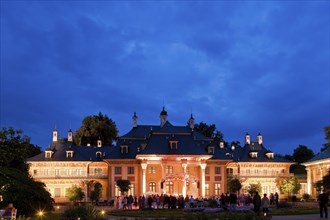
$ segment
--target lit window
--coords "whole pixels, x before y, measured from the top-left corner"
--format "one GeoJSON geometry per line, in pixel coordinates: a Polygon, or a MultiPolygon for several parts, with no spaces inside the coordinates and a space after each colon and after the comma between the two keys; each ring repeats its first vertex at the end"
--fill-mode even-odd
{"type": "Polygon", "coordinates": [[[122,168],[120,167],[115,167],[115,174],[122,174],[122,168]]]}
{"type": "Polygon", "coordinates": [[[94,175],[102,175],[103,173],[103,172],[102,168],[95,168],[94,171],[94,175]]]}
{"type": "Polygon", "coordinates": [[[73,151],[66,151],[66,157],[69,158],[73,158],[73,151]]]}
{"type": "Polygon", "coordinates": [[[49,170],[47,169],[44,170],[44,174],[45,176],[49,175],[49,170]]]}
{"type": "Polygon", "coordinates": [[[250,152],[249,154],[251,158],[257,158],[257,156],[258,152],[250,152]]]}
{"type": "Polygon", "coordinates": [[[51,158],[52,157],[52,153],[54,152],[51,151],[45,151],[45,158],[51,158]]]}
{"type": "Polygon", "coordinates": [[[71,175],[71,170],[69,169],[65,169],[65,174],[67,175],[71,175]]]}
{"type": "Polygon", "coordinates": [[[170,140],[169,143],[171,149],[177,149],[178,143],[178,141],[170,140]]]}
{"type": "Polygon", "coordinates": [[[81,170],[80,169],[76,169],[76,175],[79,176],[81,175],[81,170]]]}
{"type": "Polygon", "coordinates": [[[55,174],[56,176],[60,175],[60,170],[59,169],[55,169],[55,174]]]}
{"type": "Polygon", "coordinates": [[[102,152],[98,151],[97,153],[96,151],[96,157],[97,159],[101,159],[102,157],[102,152]]]}
{"type": "Polygon", "coordinates": [[[173,182],[166,182],[165,189],[166,187],[166,194],[173,194],[173,186],[174,186],[173,182]]]}
{"type": "Polygon", "coordinates": [[[220,183],[216,183],[215,186],[215,195],[221,195],[221,184],[220,183]]]}
{"type": "Polygon", "coordinates": [[[128,174],[134,174],[134,167],[128,167],[128,174]]]}
{"type": "Polygon", "coordinates": [[[205,184],[205,196],[209,196],[209,192],[210,188],[209,190],[209,184],[205,184]]]}
{"type": "Polygon", "coordinates": [[[150,182],[149,185],[149,191],[154,192],[156,192],[156,183],[154,182],[150,182]]]}
{"type": "Polygon", "coordinates": [[[54,193],[55,191],[54,196],[55,197],[60,197],[61,195],[61,188],[55,188],[54,193]]]}
{"type": "Polygon", "coordinates": [[[151,166],[149,170],[150,175],[151,174],[155,174],[156,172],[156,167],[155,166],[151,166]]]}
{"type": "Polygon", "coordinates": [[[214,154],[214,147],[208,147],[208,154],[214,154]]]}
{"type": "Polygon", "coordinates": [[[233,174],[233,168],[227,168],[227,174],[228,176],[232,176],[233,174]]]}
{"type": "Polygon", "coordinates": [[[126,145],[122,145],[121,147],[120,145],[121,151],[122,154],[127,154],[128,152],[128,146],[126,145]]]}
{"type": "Polygon", "coordinates": [[[171,166],[166,166],[165,173],[168,174],[173,174],[173,167],[171,166]]]}

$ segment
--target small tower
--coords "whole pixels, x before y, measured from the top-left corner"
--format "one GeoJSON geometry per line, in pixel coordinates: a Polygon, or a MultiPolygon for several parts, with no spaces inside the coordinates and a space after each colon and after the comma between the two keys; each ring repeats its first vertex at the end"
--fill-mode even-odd
{"type": "Polygon", "coordinates": [[[246,133],[245,138],[245,142],[246,144],[250,144],[251,143],[250,136],[248,133],[246,133]]]}
{"type": "Polygon", "coordinates": [[[102,141],[99,139],[97,142],[97,147],[102,147],[102,141]]]}
{"type": "Polygon", "coordinates": [[[133,129],[134,128],[138,126],[137,121],[138,118],[135,111],[134,114],[132,118],[133,129]]]}
{"type": "Polygon", "coordinates": [[[188,121],[189,126],[193,132],[194,129],[195,123],[194,117],[193,119],[192,113],[188,121]]]}
{"type": "Polygon", "coordinates": [[[167,111],[165,111],[164,105],[163,108],[160,114],[160,117],[161,127],[163,127],[167,121],[167,115],[168,117],[167,111]]]}
{"type": "Polygon", "coordinates": [[[58,132],[56,128],[53,130],[53,142],[57,142],[58,138],[58,132]]]}
{"type": "Polygon", "coordinates": [[[259,133],[257,137],[258,139],[258,144],[261,145],[263,141],[262,139],[262,135],[259,133]]]}
{"type": "Polygon", "coordinates": [[[73,142],[73,133],[71,129],[68,131],[68,142],[73,142]]]}

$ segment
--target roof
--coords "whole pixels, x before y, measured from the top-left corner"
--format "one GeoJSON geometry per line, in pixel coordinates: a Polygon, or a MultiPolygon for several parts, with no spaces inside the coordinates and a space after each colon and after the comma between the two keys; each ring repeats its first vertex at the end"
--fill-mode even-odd
{"type": "Polygon", "coordinates": [[[305,163],[312,162],[320,160],[329,159],[330,157],[330,147],[327,148],[327,149],[321,152],[320,152],[312,158],[305,163]]]}
{"type": "Polygon", "coordinates": [[[65,139],[58,139],[58,141],[52,143],[46,150],[47,151],[52,151],[53,153],[51,157],[46,159],[45,155],[45,151],[33,157],[27,159],[28,163],[30,161],[100,161],[112,151],[114,147],[110,146],[97,147],[95,146],[76,146],[71,142],[69,142],[65,139]],[[71,158],[67,158],[67,151],[73,151],[73,157],[71,158]],[[96,155],[97,151],[101,153],[101,158],[96,155]]]}

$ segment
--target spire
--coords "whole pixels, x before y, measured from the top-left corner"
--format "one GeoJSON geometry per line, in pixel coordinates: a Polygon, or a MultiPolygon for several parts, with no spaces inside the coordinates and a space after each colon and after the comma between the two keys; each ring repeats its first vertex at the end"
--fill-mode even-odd
{"type": "Polygon", "coordinates": [[[138,126],[137,121],[138,118],[135,111],[134,114],[132,118],[132,121],[133,127],[137,127],[138,126]]]}
{"type": "Polygon", "coordinates": [[[166,110],[165,112],[165,108],[164,105],[160,114],[160,117],[161,127],[165,126],[164,125],[167,121],[167,117],[168,115],[166,110]]]}

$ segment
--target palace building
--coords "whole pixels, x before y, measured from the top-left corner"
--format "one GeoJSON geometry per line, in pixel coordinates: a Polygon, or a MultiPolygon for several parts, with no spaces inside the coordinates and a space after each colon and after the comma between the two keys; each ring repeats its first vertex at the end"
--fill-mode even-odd
{"type": "Polygon", "coordinates": [[[131,181],[131,188],[128,194],[136,195],[149,194],[165,194],[201,197],[217,196],[227,192],[227,181],[231,178],[238,178],[242,183],[243,187],[240,193],[245,193],[248,185],[260,183],[262,187],[262,193],[271,193],[280,192],[277,179],[290,177],[289,167],[293,163],[277,156],[271,151],[264,147],[261,134],[257,135],[257,141],[250,141],[250,135],[246,133],[244,146],[225,146],[224,142],[216,143],[211,139],[195,131],[195,122],[193,116],[191,115],[186,126],[175,126],[169,122],[167,113],[164,108],[160,111],[160,125],[139,125],[136,113],[132,116],[132,129],[124,135],[119,137],[115,146],[102,146],[102,140],[98,141],[97,146],[74,146],[73,141],[73,135],[71,129],[68,133],[68,137],[64,139],[58,138],[58,130],[53,130],[53,143],[42,153],[27,160],[30,165],[30,173],[35,179],[45,183],[56,202],[67,202],[66,190],[73,185],[79,186],[84,190],[87,202],[89,195],[96,185],[102,187],[102,200],[108,200],[121,194],[115,182],[119,179],[126,179],[131,181]]]}
{"type": "Polygon", "coordinates": [[[315,187],[314,188],[315,183],[321,180],[322,180],[323,176],[328,175],[329,170],[330,166],[330,148],[328,148],[324,151],[319,153],[313,157],[313,158],[306,162],[302,164],[302,165],[306,166],[307,174],[307,193],[313,197],[313,198],[317,198],[318,194],[315,187]]]}

